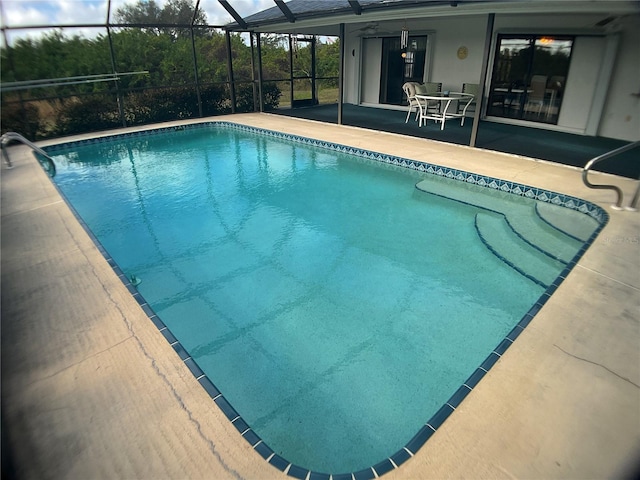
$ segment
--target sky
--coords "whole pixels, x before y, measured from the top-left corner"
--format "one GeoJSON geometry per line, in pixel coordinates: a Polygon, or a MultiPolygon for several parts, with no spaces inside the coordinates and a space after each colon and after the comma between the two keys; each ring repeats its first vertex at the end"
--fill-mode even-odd
{"type": "MultiPolygon", "coordinates": [[[[2,26],[66,25],[94,23],[104,23],[107,15],[107,0],[0,0],[2,16],[1,21],[2,26]]],[[[217,0],[200,0],[200,8],[205,11],[208,23],[214,25],[223,25],[234,21],[217,0]]],[[[274,6],[273,0],[229,0],[229,4],[243,17],[274,6]]],[[[119,8],[126,4],[135,4],[138,0],[111,0],[111,16],[119,8]]],[[[73,33],[82,34],[89,37],[102,32],[80,31],[74,29],[73,33]]],[[[22,36],[30,32],[24,31],[11,31],[11,36],[22,36]]],[[[167,0],[154,0],[159,6],[163,5],[167,0]]],[[[30,35],[38,34],[33,30],[30,35]]]]}

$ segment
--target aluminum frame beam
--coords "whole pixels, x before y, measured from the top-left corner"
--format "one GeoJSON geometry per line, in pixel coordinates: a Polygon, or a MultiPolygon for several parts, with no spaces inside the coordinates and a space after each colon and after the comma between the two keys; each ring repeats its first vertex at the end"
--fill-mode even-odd
{"type": "Polygon", "coordinates": [[[296,21],[296,17],[294,15],[285,3],[284,0],[274,0],[274,1],[278,7],[282,12],[290,23],[294,23],[296,21]]]}
{"type": "Polygon", "coordinates": [[[362,6],[359,4],[358,0],[348,0],[348,2],[355,15],[361,15],[362,13],[362,6]]]}
{"type": "Polygon", "coordinates": [[[228,0],[218,0],[223,7],[234,19],[242,29],[247,29],[248,27],[247,23],[244,20],[237,12],[229,3],[228,0]]]}

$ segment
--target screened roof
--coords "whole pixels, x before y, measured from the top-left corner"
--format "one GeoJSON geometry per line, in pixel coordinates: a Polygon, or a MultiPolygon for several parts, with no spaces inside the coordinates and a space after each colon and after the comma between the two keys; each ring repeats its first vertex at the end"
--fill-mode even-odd
{"type": "Polygon", "coordinates": [[[300,30],[306,27],[342,23],[363,23],[367,22],[430,16],[499,13],[515,13],[519,14],[540,13],[602,13],[613,12],[624,13],[635,12],[638,8],[638,1],[622,0],[291,0],[287,2],[280,0],[273,0],[274,6],[242,18],[242,24],[233,22],[225,27],[234,30],[253,29],[266,31],[276,25],[291,31],[300,30]]]}
{"type": "MultiPolygon", "coordinates": [[[[244,22],[250,27],[254,27],[287,21],[292,23],[298,20],[303,20],[321,17],[327,17],[339,15],[360,15],[376,11],[401,8],[444,6],[454,6],[463,2],[447,0],[291,0],[287,2],[276,2],[275,6],[268,9],[243,18],[244,22]]],[[[490,0],[466,0],[465,3],[485,3],[490,0]]],[[[235,28],[239,27],[238,22],[229,26],[235,28]]],[[[353,21],[365,21],[358,18],[353,21]]]]}
{"type": "Polygon", "coordinates": [[[622,8],[637,8],[637,2],[626,0],[474,0],[291,0],[287,2],[283,0],[0,0],[0,27],[5,30],[63,27],[86,28],[112,26],[126,26],[118,12],[139,5],[156,5],[160,10],[168,4],[187,4],[190,9],[178,22],[175,18],[156,16],[154,23],[169,23],[187,26],[194,20],[195,7],[204,14],[206,21],[196,23],[236,30],[258,29],[268,25],[301,23],[306,25],[335,17],[346,23],[366,22],[372,20],[383,20],[390,15],[395,18],[418,13],[423,16],[433,14],[446,14],[481,13],[506,11],[523,13],[534,11],[541,8],[546,11],[574,10],[578,8],[582,11],[608,9],[612,11],[622,8]]]}

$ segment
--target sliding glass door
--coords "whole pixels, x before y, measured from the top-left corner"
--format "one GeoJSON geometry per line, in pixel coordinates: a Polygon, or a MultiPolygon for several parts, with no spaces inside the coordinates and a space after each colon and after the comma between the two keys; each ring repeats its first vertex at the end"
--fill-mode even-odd
{"type": "Polygon", "coordinates": [[[553,124],[557,124],[561,108],[574,39],[565,36],[519,35],[499,35],[489,97],[487,115],[553,124]]]}

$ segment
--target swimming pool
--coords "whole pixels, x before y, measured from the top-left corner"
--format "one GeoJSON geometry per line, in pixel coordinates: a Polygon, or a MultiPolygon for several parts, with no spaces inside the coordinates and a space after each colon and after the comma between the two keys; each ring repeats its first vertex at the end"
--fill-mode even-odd
{"type": "Polygon", "coordinates": [[[448,169],[267,132],[273,143],[252,129],[224,125],[120,137],[117,144],[104,140],[58,148],[59,186],[125,274],[141,278],[140,291],[160,318],[151,316],[248,441],[275,466],[285,468],[293,476],[310,467],[314,472],[366,471],[373,464],[378,475],[406,460],[426,440],[526,325],[547,294],[558,285],[557,274],[566,273],[607,218],[596,207],[576,199],[448,169]],[[528,224],[520,219],[523,207],[540,206],[540,217],[552,221],[562,215],[553,205],[562,204],[586,220],[587,240],[577,240],[572,253],[556,254],[555,276],[532,264],[516,264],[508,245],[499,243],[510,226],[526,238],[528,224]],[[205,341],[202,337],[212,310],[218,319],[214,340],[205,341]],[[446,282],[461,251],[464,276],[446,282]],[[336,220],[347,204],[360,207],[346,224],[336,220]],[[224,144],[220,149],[200,146],[220,133],[224,144]],[[142,149],[159,142],[161,158],[146,155],[142,149]],[[488,191],[503,192],[497,205],[493,196],[480,202],[479,195],[488,191]],[[464,187],[453,191],[432,179],[451,177],[450,186],[464,187]],[[255,294],[268,287],[275,308],[267,306],[267,298],[255,294]],[[348,453],[331,466],[325,461],[344,450],[348,453]],[[358,405],[358,419],[344,409],[351,404],[358,405]],[[511,201],[515,215],[505,214],[502,204],[511,201]],[[195,229],[206,235],[195,244],[191,244],[195,229]],[[499,294],[497,299],[487,297],[486,284],[499,294]],[[363,306],[357,310],[345,306],[352,299],[363,306]],[[329,384],[327,378],[340,374],[340,383],[329,384]],[[247,383],[239,385],[239,373],[246,373],[247,383]],[[352,180],[363,183],[354,195],[352,180]],[[379,436],[390,442],[382,446],[374,441],[379,436]],[[205,212],[193,206],[204,199],[205,212]],[[186,169],[187,163],[198,163],[199,169],[186,169]],[[111,200],[106,211],[103,207],[106,194],[111,200]],[[221,398],[207,378],[224,394],[221,398]],[[178,142],[188,138],[190,147],[178,142]],[[407,258],[398,256],[409,248],[407,258]],[[531,195],[543,202],[530,202],[531,195]],[[284,371],[282,363],[294,366],[284,371]]]}

